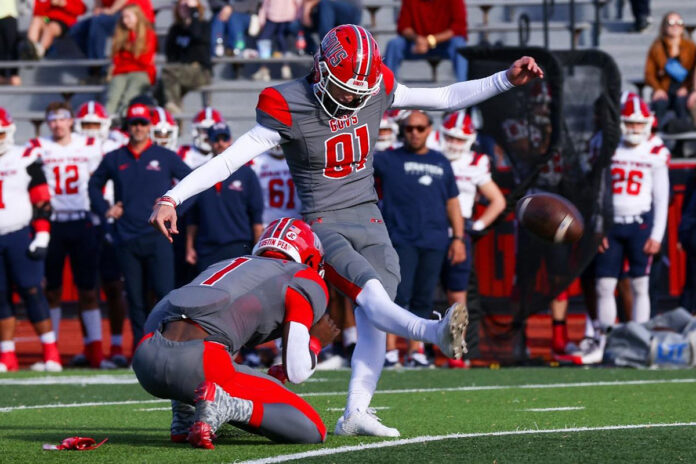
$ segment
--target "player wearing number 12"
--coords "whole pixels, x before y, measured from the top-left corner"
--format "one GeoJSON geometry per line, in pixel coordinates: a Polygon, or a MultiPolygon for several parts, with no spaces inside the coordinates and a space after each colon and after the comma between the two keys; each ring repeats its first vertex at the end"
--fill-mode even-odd
{"type": "Polygon", "coordinates": [[[188,198],[222,180],[251,159],[277,145],[283,148],[302,206],[302,214],[324,245],[328,281],[355,302],[358,339],[352,360],[352,372],[346,409],[334,430],[341,435],[399,436],[398,430],[382,425],[369,407],[383,365],[386,331],[410,339],[435,343],[449,356],[460,357],[465,350],[463,333],[468,319],[465,304],[454,305],[441,322],[421,319],[393,303],[400,275],[397,256],[392,246],[379,209],[373,179],[372,151],[378,136],[381,117],[388,108],[415,108],[427,110],[453,110],[472,105],[544,74],[533,59],[526,57],[517,60],[509,69],[483,79],[458,83],[442,88],[409,88],[395,81],[393,73],[383,64],[378,44],[363,27],[343,24],[329,31],[323,39],[312,71],[308,76],[263,90],[257,105],[257,125],[241,137],[225,152],[199,168],[168,192],[157,203],[150,220],[166,237],[177,232],[175,207],[188,198]]]}
{"type": "Polygon", "coordinates": [[[625,257],[629,263],[628,273],[634,295],[632,317],[635,322],[644,323],[650,318],[649,275],[653,255],[659,252],[666,225],[669,195],[668,161],[670,154],[660,138],[650,134],[653,118],[646,104],[636,94],[628,96],[622,107],[621,118],[622,140],[612,159],[611,165],[614,224],[600,246],[600,251],[596,259],[596,269],[598,302],[597,307],[600,324],[605,328],[614,324],[617,312],[614,292],[625,257]]]}

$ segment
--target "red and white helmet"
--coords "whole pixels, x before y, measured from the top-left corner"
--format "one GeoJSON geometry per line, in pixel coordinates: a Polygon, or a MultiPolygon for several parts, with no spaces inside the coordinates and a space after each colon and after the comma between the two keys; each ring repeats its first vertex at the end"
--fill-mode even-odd
{"type": "Polygon", "coordinates": [[[111,124],[111,118],[103,105],[96,101],[91,100],[82,104],[78,109],[74,117],[75,125],[75,131],[83,136],[94,137],[98,139],[105,140],[109,137],[109,132],[111,124]],[[98,128],[87,128],[83,124],[99,124],[98,128]]]}
{"type": "Polygon", "coordinates": [[[6,134],[4,138],[0,140],[0,154],[4,154],[14,143],[14,134],[16,130],[16,127],[12,118],[10,114],[4,108],[0,107],[0,133],[6,134]]]}
{"type": "Polygon", "coordinates": [[[360,26],[347,24],[338,26],[330,30],[323,38],[318,52],[314,58],[314,93],[325,112],[332,118],[340,118],[352,115],[365,106],[370,97],[379,91],[382,78],[382,60],[378,44],[369,32],[360,26]],[[353,97],[350,103],[331,93],[333,92],[353,97]]]}
{"type": "Polygon", "coordinates": [[[390,116],[389,111],[384,113],[380,122],[378,139],[375,145],[375,151],[381,151],[386,150],[395,145],[397,139],[399,128],[398,123],[390,116]]]}
{"type": "Polygon", "coordinates": [[[155,144],[162,146],[171,150],[176,150],[178,142],[179,128],[171,114],[168,111],[161,107],[156,107],[151,110],[151,121],[150,134],[152,139],[155,144]]]}
{"type": "Polygon", "coordinates": [[[320,240],[307,223],[299,219],[284,217],[275,220],[268,225],[251,253],[258,256],[265,256],[277,258],[288,258],[298,263],[305,264],[321,274],[323,274],[322,266],[324,251],[320,240]]]}
{"type": "Polygon", "coordinates": [[[440,127],[440,132],[441,136],[440,141],[443,152],[448,159],[454,161],[458,159],[466,153],[471,151],[471,148],[476,139],[476,130],[473,123],[472,117],[464,110],[460,110],[449,114],[444,118],[440,127]],[[448,140],[448,136],[456,140],[448,140]]]}
{"type": "Polygon", "coordinates": [[[220,112],[210,107],[205,107],[197,113],[192,122],[192,137],[194,146],[200,151],[204,153],[208,153],[213,149],[208,141],[207,130],[216,123],[224,122],[220,112]]]}
{"type": "Polygon", "coordinates": [[[624,140],[631,145],[638,145],[649,137],[651,133],[651,129],[654,118],[647,105],[637,94],[628,94],[622,104],[621,113],[621,129],[624,140]],[[637,123],[641,125],[636,129],[629,130],[625,123],[637,123]]]}

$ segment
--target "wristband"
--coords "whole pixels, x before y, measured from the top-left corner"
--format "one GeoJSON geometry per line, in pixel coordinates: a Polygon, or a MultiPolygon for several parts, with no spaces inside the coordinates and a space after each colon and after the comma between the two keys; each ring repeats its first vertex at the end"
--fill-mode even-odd
{"type": "Polygon", "coordinates": [[[310,351],[311,351],[317,356],[318,356],[322,349],[321,344],[318,338],[311,336],[310,338],[309,347],[310,351]]]}
{"type": "Polygon", "coordinates": [[[178,207],[176,201],[172,198],[168,196],[163,196],[159,198],[156,201],[155,205],[166,205],[174,208],[178,207]]]}
{"type": "Polygon", "coordinates": [[[464,240],[464,236],[454,236],[453,235],[452,240],[458,240],[463,242],[464,240]]]}
{"type": "Polygon", "coordinates": [[[472,230],[475,231],[479,231],[483,230],[486,227],[483,221],[479,220],[477,220],[473,222],[472,226],[472,230]]]}
{"type": "Polygon", "coordinates": [[[428,43],[430,48],[433,49],[437,46],[437,41],[434,35],[430,34],[428,35],[427,35],[426,39],[428,43]]]}

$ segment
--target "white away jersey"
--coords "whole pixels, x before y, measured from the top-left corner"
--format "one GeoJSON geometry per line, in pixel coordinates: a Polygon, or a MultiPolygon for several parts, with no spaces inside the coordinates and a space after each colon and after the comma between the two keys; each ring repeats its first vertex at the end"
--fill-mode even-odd
{"type": "Polygon", "coordinates": [[[72,133],[70,145],[65,146],[59,145],[49,138],[40,137],[29,141],[28,148],[36,152],[41,159],[51,195],[51,205],[54,212],[66,212],[89,211],[90,207],[87,186],[90,177],[101,161],[102,157],[102,148],[100,143],[94,138],[72,133]]]}
{"type": "Polygon", "coordinates": [[[200,152],[196,147],[189,145],[182,145],[177,151],[178,154],[183,161],[187,165],[192,169],[195,169],[210,160],[213,156],[212,152],[207,154],[200,152]]]}
{"type": "Polygon", "coordinates": [[[264,227],[277,218],[284,217],[300,218],[300,201],[287,163],[284,158],[275,157],[266,152],[252,160],[250,165],[259,179],[263,193],[264,201],[263,223],[264,227]]]}
{"type": "Polygon", "coordinates": [[[463,218],[471,218],[472,214],[473,206],[476,196],[478,186],[485,184],[491,181],[490,162],[489,158],[484,154],[473,152],[468,152],[455,161],[451,163],[459,193],[458,197],[463,218]]]}
{"type": "Polygon", "coordinates": [[[36,154],[19,146],[11,146],[7,152],[0,156],[0,234],[6,234],[20,229],[28,225],[31,221],[33,212],[28,189],[31,178],[27,171],[27,167],[38,160],[36,154]]]}
{"type": "Polygon", "coordinates": [[[670,155],[669,151],[659,137],[654,136],[636,146],[631,146],[621,143],[612,158],[611,168],[614,216],[636,216],[651,210],[652,203],[654,170],[666,168],[670,155]]]}

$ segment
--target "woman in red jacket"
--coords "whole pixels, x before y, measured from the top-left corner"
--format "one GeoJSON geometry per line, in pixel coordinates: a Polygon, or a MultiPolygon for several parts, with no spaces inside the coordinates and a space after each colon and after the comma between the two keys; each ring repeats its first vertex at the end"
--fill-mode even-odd
{"type": "Polygon", "coordinates": [[[42,58],[53,43],[54,39],[63,36],[68,30],[86,10],[82,0],[35,0],[33,15],[27,34],[27,41],[21,51],[21,58],[37,60],[42,58]]]}
{"type": "Polygon", "coordinates": [[[147,91],[155,81],[156,71],[154,62],[157,45],[156,35],[140,7],[135,4],[130,4],[123,9],[112,40],[112,68],[110,73],[111,77],[108,88],[106,109],[110,114],[121,115],[132,98],[147,91]]]}

